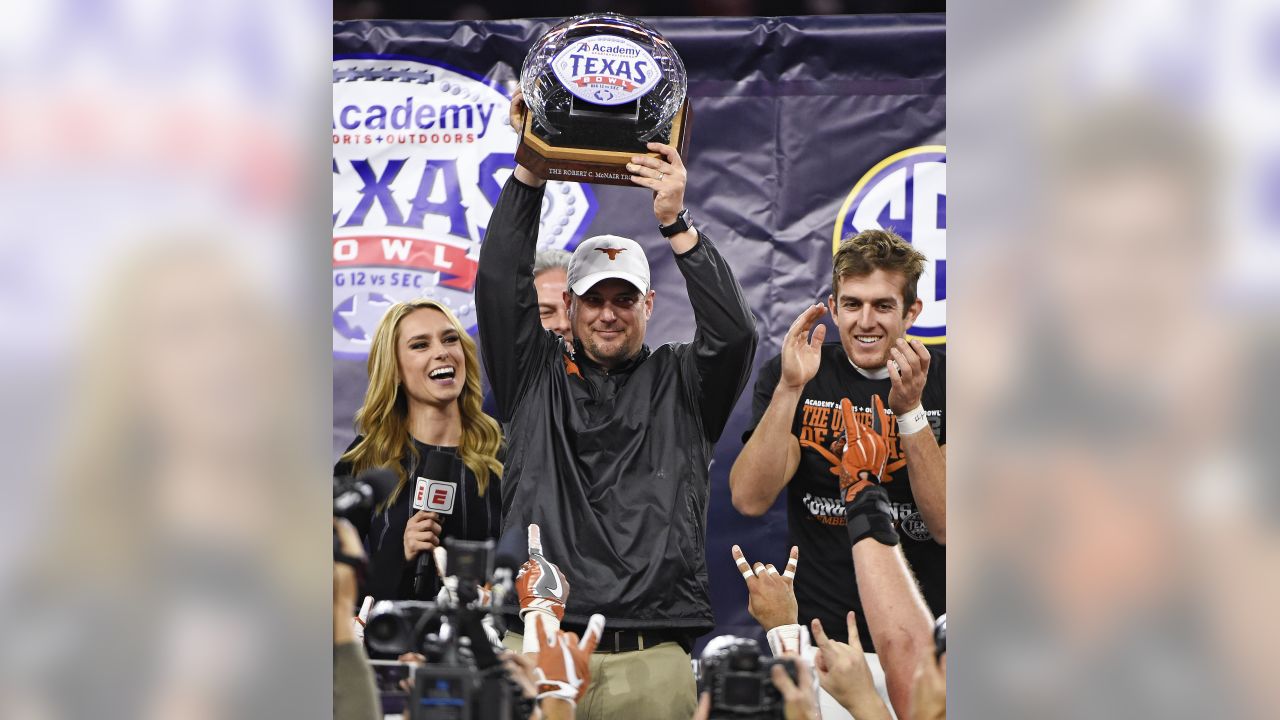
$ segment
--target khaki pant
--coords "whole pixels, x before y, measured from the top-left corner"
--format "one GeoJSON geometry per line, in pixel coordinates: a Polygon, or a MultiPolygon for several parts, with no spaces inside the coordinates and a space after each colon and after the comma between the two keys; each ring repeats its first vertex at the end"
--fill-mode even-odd
{"type": "MultiPolygon", "coordinates": [[[[666,642],[643,650],[621,653],[594,653],[589,660],[590,684],[586,693],[578,702],[575,720],[689,720],[697,707],[696,687],[690,657],[678,643],[666,642]]],[[[516,652],[523,650],[523,635],[508,631],[503,639],[506,647],[516,652]]]]}

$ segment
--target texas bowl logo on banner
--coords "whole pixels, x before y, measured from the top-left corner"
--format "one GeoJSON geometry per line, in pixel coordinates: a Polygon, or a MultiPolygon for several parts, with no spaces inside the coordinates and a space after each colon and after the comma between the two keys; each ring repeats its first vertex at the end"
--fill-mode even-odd
{"type": "Polygon", "coordinates": [[[655,86],[661,77],[658,64],[649,52],[633,41],[618,36],[599,35],[576,40],[560,52],[551,63],[555,75],[569,91],[580,99],[599,105],[618,105],[633,101],[644,95],[655,86]]]}
{"type": "MultiPolygon", "coordinates": [[[[333,339],[335,356],[346,359],[366,358],[373,333],[384,312],[395,302],[425,296],[444,302],[469,329],[477,325],[473,297],[479,248],[502,186],[513,169],[517,136],[508,123],[509,95],[486,82],[434,62],[366,57],[335,60],[333,92],[333,339]]],[[[547,187],[542,212],[540,246],[572,249],[580,239],[597,207],[589,185],[552,182],[547,187]]]]}
{"type": "Polygon", "coordinates": [[[946,147],[939,144],[912,148],[892,155],[879,162],[856,183],[839,211],[833,233],[833,253],[843,238],[868,229],[889,229],[899,234],[924,254],[929,261],[918,285],[918,295],[923,302],[923,309],[907,335],[929,344],[946,343],[946,147]]]}

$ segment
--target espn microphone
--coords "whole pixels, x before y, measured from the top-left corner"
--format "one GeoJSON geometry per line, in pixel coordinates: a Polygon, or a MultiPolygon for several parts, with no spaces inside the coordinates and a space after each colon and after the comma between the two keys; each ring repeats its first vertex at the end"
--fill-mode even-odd
{"type": "MultiPolygon", "coordinates": [[[[431,449],[427,453],[424,465],[424,474],[416,478],[412,505],[415,511],[429,511],[444,515],[452,515],[458,487],[452,478],[456,477],[454,469],[457,458],[454,454],[431,449]]],[[[426,582],[423,577],[428,577],[434,564],[432,553],[424,552],[418,555],[414,583],[414,592],[420,598],[424,597],[426,582]]],[[[440,530],[443,534],[443,522],[440,530]]]]}

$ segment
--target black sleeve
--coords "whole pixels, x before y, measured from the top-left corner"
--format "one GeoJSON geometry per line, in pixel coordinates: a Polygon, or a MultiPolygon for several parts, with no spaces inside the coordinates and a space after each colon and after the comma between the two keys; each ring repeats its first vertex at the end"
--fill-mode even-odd
{"type": "Polygon", "coordinates": [[[685,374],[698,380],[695,395],[699,404],[704,431],[712,442],[717,441],[749,376],[757,342],[754,318],[743,296],[740,286],[724,258],[705,235],[699,232],[699,241],[692,249],[676,257],[677,265],[685,279],[696,326],[694,341],[685,356],[685,362],[692,363],[694,372],[685,374]]]}
{"type": "MultiPolygon", "coordinates": [[[[408,516],[412,514],[412,508],[406,509],[407,499],[402,498],[388,512],[372,515],[371,520],[371,530],[366,542],[366,553],[369,565],[366,592],[377,599],[414,599],[413,582],[418,561],[406,561],[404,557],[403,538],[408,516]]],[[[435,599],[433,595],[419,599],[435,599]]]]}
{"type": "Polygon", "coordinates": [[[534,188],[522,183],[512,176],[506,183],[492,214],[480,252],[475,293],[482,358],[495,402],[499,422],[509,422],[521,394],[530,367],[541,354],[537,350],[542,343],[552,342],[552,336],[541,327],[532,275],[544,188],[534,188]]]}
{"type": "MultiPolygon", "coordinates": [[[[388,550],[372,558],[369,564],[370,569],[366,592],[377,600],[386,599],[398,600],[409,599],[434,599],[435,596],[416,598],[414,592],[414,573],[416,569],[416,559],[411,562],[403,560],[403,555],[396,559],[388,550]]],[[[403,552],[402,544],[399,551],[403,552]]]]}
{"type": "Polygon", "coordinates": [[[773,394],[780,379],[781,367],[781,358],[778,354],[766,362],[759,371],[753,392],[752,401],[752,413],[750,421],[741,438],[744,445],[748,440],[761,420],[771,401],[773,394]]]}

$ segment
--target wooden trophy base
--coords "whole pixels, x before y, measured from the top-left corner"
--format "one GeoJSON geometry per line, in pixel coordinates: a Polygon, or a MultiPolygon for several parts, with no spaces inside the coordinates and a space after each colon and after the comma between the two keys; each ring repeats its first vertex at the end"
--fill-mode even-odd
{"type": "MultiPolygon", "coordinates": [[[[526,111],[524,126],[515,157],[517,162],[542,179],[640,187],[630,181],[631,174],[625,167],[635,155],[642,154],[658,157],[657,153],[640,153],[628,151],[552,146],[534,132],[532,113],[526,111]]],[[[683,157],[689,130],[689,103],[687,99],[671,125],[672,144],[683,157]]]]}

